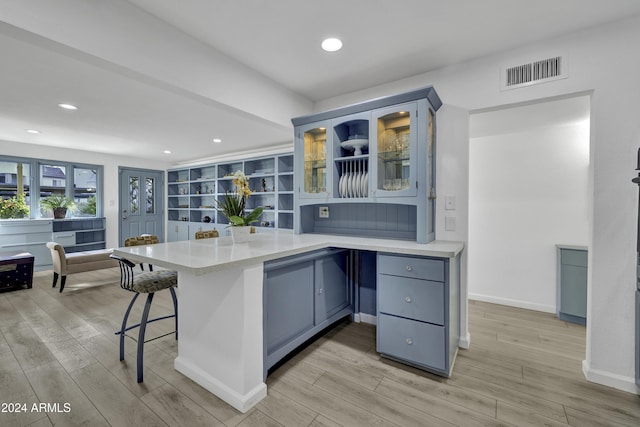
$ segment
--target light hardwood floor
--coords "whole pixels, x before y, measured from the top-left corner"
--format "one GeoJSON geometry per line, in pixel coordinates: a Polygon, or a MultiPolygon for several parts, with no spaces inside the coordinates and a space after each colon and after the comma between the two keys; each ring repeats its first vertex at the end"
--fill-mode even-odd
{"type": "MultiPolygon", "coordinates": [[[[127,362],[119,362],[116,330],[131,295],[118,287],[118,269],[71,275],[63,294],[50,287],[51,272],[37,272],[33,289],[0,294],[0,402],[24,404],[27,412],[0,413],[0,426],[86,425],[91,426],[343,426],[481,426],[502,425],[529,426],[640,426],[640,397],[586,382],[580,370],[585,351],[585,328],[557,320],[554,315],[471,301],[469,311],[472,348],[459,351],[452,377],[447,380],[382,358],[375,352],[375,326],[343,322],[304,348],[267,378],[268,396],[249,412],[243,415],[172,369],[178,346],[171,336],[148,343],[145,348],[145,383],[136,384],[134,342],[127,340],[127,362]],[[59,411],[32,411],[33,403],[59,404],[59,411]],[[71,411],[65,412],[65,402],[71,411]]],[[[167,313],[172,309],[168,292],[158,294],[151,311],[167,313]]],[[[171,330],[171,320],[151,325],[148,336],[171,330]]],[[[139,320],[139,307],[131,316],[139,320]]]]}

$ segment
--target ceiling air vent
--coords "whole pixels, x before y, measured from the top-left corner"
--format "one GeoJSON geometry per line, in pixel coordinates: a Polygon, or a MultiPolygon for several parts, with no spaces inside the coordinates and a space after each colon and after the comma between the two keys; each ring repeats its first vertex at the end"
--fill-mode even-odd
{"type": "Polygon", "coordinates": [[[563,56],[558,56],[523,64],[502,69],[501,90],[512,89],[532,85],[565,78],[568,78],[567,67],[567,62],[563,56]]]}

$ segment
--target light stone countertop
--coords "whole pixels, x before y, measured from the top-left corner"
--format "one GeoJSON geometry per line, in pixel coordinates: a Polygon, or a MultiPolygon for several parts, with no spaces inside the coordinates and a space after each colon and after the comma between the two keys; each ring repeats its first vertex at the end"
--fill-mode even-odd
{"type": "Polygon", "coordinates": [[[178,271],[186,271],[196,276],[227,268],[245,266],[331,247],[436,257],[453,258],[463,250],[464,246],[463,242],[447,241],[436,241],[426,244],[419,244],[413,241],[318,234],[295,234],[290,230],[277,230],[271,233],[257,233],[250,243],[234,244],[231,237],[223,237],[207,239],[172,242],[143,246],[116,248],[113,253],[135,261],[143,262],[178,271]]]}

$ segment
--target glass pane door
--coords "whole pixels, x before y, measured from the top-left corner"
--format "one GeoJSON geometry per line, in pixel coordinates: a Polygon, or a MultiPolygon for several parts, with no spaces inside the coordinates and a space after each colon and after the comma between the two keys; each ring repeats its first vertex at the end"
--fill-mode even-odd
{"type": "Polygon", "coordinates": [[[310,194],[326,193],[327,187],[326,167],[327,129],[324,127],[318,127],[304,131],[304,192],[310,194]]]}
{"type": "Polygon", "coordinates": [[[377,189],[386,192],[390,195],[404,195],[409,192],[415,192],[415,181],[413,168],[416,135],[416,131],[413,127],[415,112],[415,107],[411,108],[404,106],[385,110],[381,112],[376,121],[377,125],[377,189]]]}

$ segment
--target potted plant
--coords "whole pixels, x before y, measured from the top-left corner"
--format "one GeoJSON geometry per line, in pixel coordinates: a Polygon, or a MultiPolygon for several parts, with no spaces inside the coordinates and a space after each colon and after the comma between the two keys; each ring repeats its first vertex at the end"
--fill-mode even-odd
{"type": "Polygon", "coordinates": [[[10,198],[4,199],[0,198],[0,219],[20,218],[29,217],[29,207],[26,203],[24,194],[21,193],[17,195],[10,198]]]}
{"type": "Polygon", "coordinates": [[[62,194],[54,194],[41,200],[41,206],[44,208],[53,210],[54,218],[59,219],[65,218],[67,213],[67,209],[72,208],[75,206],[74,200],[62,194]]]}
{"type": "Polygon", "coordinates": [[[247,241],[252,228],[251,224],[257,222],[263,211],[263,207],[257,207],[247,214],[245,214],[246,203],[251,194],[248,179],[244,173],[237,170],[233,176],[233,181],[236,191],[233,193],[226,193],[223,199],[217,201],[218,205],[218,211],[229,220],[232,236],[235,242],[247,241]]]}

